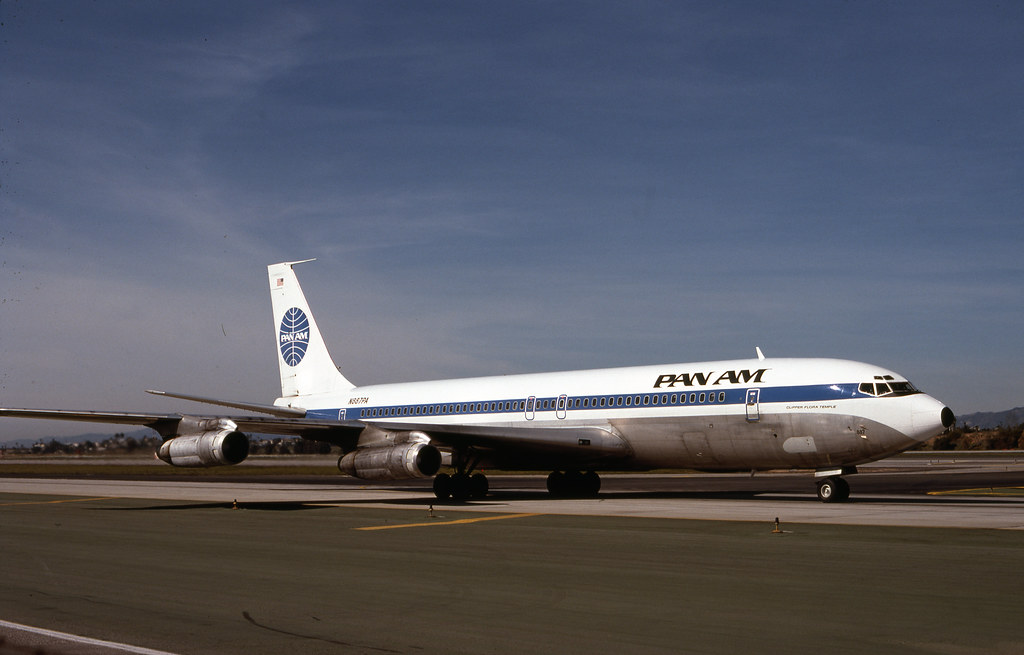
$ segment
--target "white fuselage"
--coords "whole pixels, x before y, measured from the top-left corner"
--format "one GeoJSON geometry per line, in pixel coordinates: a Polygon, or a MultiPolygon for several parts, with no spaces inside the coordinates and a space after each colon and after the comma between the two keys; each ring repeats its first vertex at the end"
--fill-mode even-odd
{"type": "MultiPolygon", "coordinates": [[[[794,467],[824,469],[856,465],[900,452],[945,430],[944,404],[910,386],[901,375],[872,365],[845,360],[773,358],[663,365],[364,386],[344,392],[281,398],[278,403],[305,407],[310,417],[361,421],[370,426],[431,425],[601,429],[624,444],[618,456],[596,455],[592,461],[571,462],[579,468],[612,469],[684,468],[708,470],[751,470],[794,467]]],[[[560,466],[559,456],[525,458],[498,450],[487,455],[490,466],[535,469],[560,466]]],[[[365,439],[379,438],[370,429],[365,439]]]]}

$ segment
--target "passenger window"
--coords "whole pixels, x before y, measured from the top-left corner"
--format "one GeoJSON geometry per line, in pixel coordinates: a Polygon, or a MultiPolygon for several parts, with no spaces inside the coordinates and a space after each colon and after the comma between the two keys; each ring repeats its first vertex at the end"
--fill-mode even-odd
{"type": "Polygon", "coordinates": [[[725,401],[725,392],[720,392],[719,395],[718,402],[720,402],[720,403],[725,401]]]}

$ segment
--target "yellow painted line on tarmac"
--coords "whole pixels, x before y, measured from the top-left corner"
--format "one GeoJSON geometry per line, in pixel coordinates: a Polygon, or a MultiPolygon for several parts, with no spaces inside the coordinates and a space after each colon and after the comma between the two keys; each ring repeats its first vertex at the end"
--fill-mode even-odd
{"type": "Polygon", "coordinates": [[[115,499],[112,497],[98,497],[94,498],[65,499],[45,501],[27,501],[8,503],[0,503],[0,506],[38,505],[47,504],[72,503],[79,502],[85,502],[115,499]]]}
{"type": "Polygon", "coordinates": [[[462,519],[447,521],[437,521],[407,524],[403,524],[372,526],[354,528],[355,530],[368,531],[433,526],[465,524],[487,521],[530,517],[543,515],[538,513],[521,513],[519,514],[512,514],[462,519]]]}
{"type": "Polygon", "coordinates": [[[991,487],[987,488],[977,488],[942,491],[936,491],[928,492],[929,495],[960,495],[983,496],[1024,496],[1024,487],[991,487]]]}

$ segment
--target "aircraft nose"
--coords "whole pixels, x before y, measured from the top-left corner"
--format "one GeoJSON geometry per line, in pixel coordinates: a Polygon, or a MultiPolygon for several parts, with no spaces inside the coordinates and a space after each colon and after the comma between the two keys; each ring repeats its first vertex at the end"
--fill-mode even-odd
{"type": "Polygon", "coordinates": [[[912,397],[913,408],[912,413],[912,423],[911,432],[907,434],[918,441],[924,441],[940,434],[955,423],[955,416],[951,409],[932,397],[924,394],[920,394],[912,397]]]}

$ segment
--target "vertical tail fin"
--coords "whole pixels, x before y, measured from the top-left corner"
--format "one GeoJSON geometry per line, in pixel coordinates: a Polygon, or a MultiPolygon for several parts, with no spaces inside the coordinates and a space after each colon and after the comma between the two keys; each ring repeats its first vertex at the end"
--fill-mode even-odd
{"type": "Polygon", "coordinates": [[[292,267],[297,264],[312,260],[284,262],[268,266],[270,287],[277,341],[282,394],[283,398],[347,390],[355,387],[340,372],[330,355],[292,267]]]}

